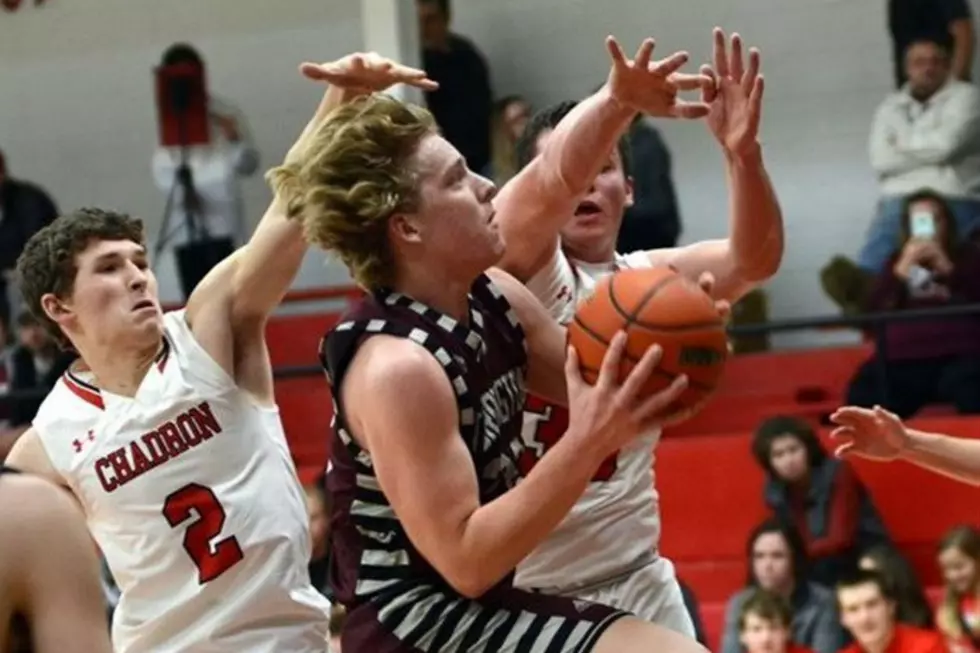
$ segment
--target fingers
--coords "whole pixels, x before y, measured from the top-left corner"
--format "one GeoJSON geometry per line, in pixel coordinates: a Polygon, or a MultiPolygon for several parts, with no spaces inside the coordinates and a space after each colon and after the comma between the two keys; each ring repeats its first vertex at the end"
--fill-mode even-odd
{"type": "Polygon", "coordinates": [[[719,77],[723,78],[729,75],[728,59],[726,50],[725,33],[720,27],[715,27],[713,31],[713,66],[715,71],[719,77]]]}
{"type": "MultiPolygon", "coordinates": [[[[662,414],[678,399],[688,386],[688,379],[686,375],[678,375],[667,388],[645,399],[634,412],[636,420],[641,423],[649,422],[652,418],[657,420],[657,416],[662,414]]],[[[680,415],[689,411],[683,411],[670,417],[677,420],[680,415]]],[[[662,418],[658,421],[662,422],[662,418]]]]}
{"type": "Polygon", "coordinates": [[[614,66],[618,67],[627,65],[627,61],[626,56],[619,43],[612,35],[606,37],[605,43],[610,56],[613,61],[614,66]]]}
{"type": "Polygon", "coordinates": [[[670,115],[673,117],[687,119],[697,119],[706,116],[710,111],[709,105],[704,102],[693,102],[677,101],[670,109],[670,115]]]}
{"type": "Polygon", "coordinates": [[[604,356],[596,385],[601,385],[607,387],[614,387],[618,385],[620,366],[622,358],[627,342],[627,337],[625,331],[619,331],[613,338],[604,356]]]}
{"type": "Polygon", "coordinates": [[[748,67],[743,76],[734,78],[741,83],[743,90],[746,94],[750,94],[755,85],[755,81],[758,76],[761,65],[761,56],[758,49],[752,47],[749,52],[749,58],[748,67]]]}
{"type": "Polygon", "coordinates": [[[717,93],[717,77],[715,71],[708,65],[706,64],[701,66],[700,70],[700,74],[710,79],[710,84],[707,86],[702,88],[701,101],[707,104],[709,104],[715,100],[717,93]]]}
{"type": "Polygon", "coordinates": [[[851,453],[854,448],[854,442],[846,442],[834,448],[834,456],[837,458],[842,458],[851,453]]]}
{"type": "Polygon", "coordinates": [[[565,372],[566,382],[569,390],[580,388],[584,383],[581,373],[577,352],[573,346],[569,345],[567,348],[565,366],[565,372]]]}
{"type": "MultiPolygon", "coordinates": [[[[681,75],[674,75],[677,71],[687,63],[690,55],[686,52],[676,52],[668,57],[652,64],[647,64],[646,68],[651,72],[662,75],[666,77],[670,76],[675,77],[681,77],[681,75]]],[[[639,61],[637,61],[637,67],[642,70],[639,61]]],[[[687,75],[684,77],[698,77],[691,75],[687,75]]],[[[696,84],[694,88],[699,87],[696,84]]]]}
{"type": "Polygon", "coordinates": [[[726,324],[730,318],[731,312],[731,303],[726,300],[719,300],[715,302],[715,307],[720,317],[726,324]]]}
{"type": "Polygon", "coordinates": [[[869,409],[853,406],[846,406],[838,409],[830,416],[830,420],[835,424],[848,425],[865,421],[870,421],[874,419],[875,415],[873,411],[869,409]]]}
{"type": "Polygon", "coordinates": [[[637,69],[644,70],[649,67],[651,58],[655,45],[654,39],[650,38],[646,38],[641,44],[636,54],[634,64],[637,69]]]}
{"type": "Polygon", "coordinates": [[[673,73],[668,77],[668,81],[679,91],[687,91],[700,89],[703,93],[705,89],[712,89],[714,84],[713,78],[707,75],[698,74],[673,73]]]}
{"type": "Polygon", "coordinates": [[[653,345],[647,349],[640,361],[629,373],[620,390],[620,395],[623,405],[633,405],[640,391],[662,358],[662,348],[658,345],[653,345]]]}
{"type": "Polygon", "coordinates": [[[702,291],[711,296],[712,294],[715,282],[715,277],[711,272],[705,271],[698,277],[698,285],[702,291]]]}
{"type": "Polygon", "coordinates": [[[873,410],[874,416],[879,423],[887,428],[896,429],[904,429],[904,425],[899,417],[893,413],[881,407],[876,405],[873,410]]]}
{"type": "Polygon", "coordinates": [[[731,50],[729,54],[729,72],[733,79],[741,81],[745,71],[743,57],[743,47],[742,40],[739,34],[735,32],[731,39],[731,50]]]}
{"type": "Polygon", "coordinates": [[[760,75],[755,78],[753,86],[749,96],[750,114],[749,133],[754,134],[758,134],[762,110],[762,101],[764,89],[764,78],[760,75]]]}

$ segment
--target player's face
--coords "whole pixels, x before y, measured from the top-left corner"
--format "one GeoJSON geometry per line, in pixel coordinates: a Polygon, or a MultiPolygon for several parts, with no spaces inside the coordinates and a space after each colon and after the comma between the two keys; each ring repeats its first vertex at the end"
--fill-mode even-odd
{"type": "Polygon", "coordinates": [[[945,582],[952,591],[961,595],[967,595],[975,592],[978,584],[977,571],[977,562],[956,547],[948,547],[941,551],[938,557],[939,565],[945,582]]]}
{"type": "Polygon", "coordinates": [[[767,590],[779,592],[789,587],[793,579],[792,558],[788,544],[780,533],[764,533],[757,538],[752,547],[752,564],[753,574],[760,587],[767,590]]]}
{"type": "Polygon", "coordinates": [[[756,614],[750,613],[745,616],[745,622],[740,634],[740,639],[747,653],[784,653],[789,639],[789,633],[787,627],[778,621],[764,618],[756,614]]]}
{"type": "Polygon", "coordinates": [[[83,350],[86,342],[123,349],[151,347],[162,336],[162,314],[157,295],[156,279],[149,267],[145,248],[140,244],[127,240],[107,240],[92,242],[76,259],[77,271],[71,298],[59,300],[50,295],[44,297],[45,309],[76,341],[83,350]]]}
{"type": "Polygon", "coordinates": [[[420,263],[440,268],[449,274],[464,276],[479,274],[499,261],[504,251],[504,244],[495,222],[492,202],[496,189],[492,182],[468,169],[462,156],[450,143],[440,136],[434,134],[426,137],[420,144],[416,159],[420,181],[420,194],[418,210],[411,214],[397,214],[392,220],[393,238],[405,245],[401,249],[420,263]]]}
{"type": "Polygon", "coordinates": [[[804,445],[796,435],[787,434],[774,439],[770,448],[770,462],[773,470],[781,480],[791,483],[799,481],[805,478],[809,471],[809,464],[806,449],[804,445]]]}
{"type": "Polygon", "coordinates": [[[881,650],[889,641],[893,632],[894,618],[894,604],[885,598],[876,584],[871,582],[851,587],[840,588],[837,592],[841,622],[859,644],[866,650],[881,650]]]}
{"type": "MultiPolygon", "coordinates": [[[[604,262],[612,258],[625,209],[633,204],[632,181],[626,176],[618,149],[614,149],[610,157],[605,163],[586,194],[580,198],[574,213],[561,231],[562,244],[574,257],[591,262],[604,262]]],[[[538,153],[551,135],[551,131],[544,131],[539,137],[536,144],[538,153]]]]}

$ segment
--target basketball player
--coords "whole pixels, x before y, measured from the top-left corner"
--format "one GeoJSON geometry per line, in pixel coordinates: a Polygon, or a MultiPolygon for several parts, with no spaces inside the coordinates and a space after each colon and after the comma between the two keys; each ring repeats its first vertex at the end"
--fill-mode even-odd
{"type": "Polygon", "coordinates": [[[839,443],[835,451],[836,456],[853,455],[880,461],[903,460],[937,473],[973,485],[980,485],[980,440],[973,438],[961,438],[909,428],[894,414],[878,406],[872,409],[848,406],[839,409],[831,417],[831,421],[838,425],[830,435],[839,443]]]}
{"type": "Polygon", "coordinates": [[[82,651],[94,653],[111,653],[96,553],[82,519],[67,493],[43,479],[12,473],[11,469],[0,466],[0,523],[5,524],[0,532],[0,650],[12,653],[60,653],[66,651],[82,651]]]}
{"type": "MultiPolygon", "coordinates": [[[[266,321],[290,285],[306,249],[299,224],[285,218],[285,206],[277,196],[246,246],[215,267],[193,292],[185,309],[161,315],[155,279],[148,265],[141,222],[127,216],[94,209],[82,210],[54,222],[31,239],[17,264],[28,305],[60,341],[79,351],[81,363],[69,371],[44,401],[29,432],[20,439],[10,457],[10,465],[45,476],[71,489],[85,513],[88,525],[123,593],[114,615],[113,638],[116,651],[322,652],[326,648],[327,601],[311,586],[307,569],[310,547],[305,503],[274,402],[272,376],[264,335],[266,321]]],[[[335,82],[309,125],[287,155],[287,161],[299,157],[329,112],[356,93],[404,81],[431,88],[422,71],[403,68],[379,57],[354,55],[324,66],[306,65],[307,75],[335,82]]]]}
{"type": "MultiPolygon", "coordinates": [[[[525,132],[523,149],[537,149],[538,155],[497,196],[498,222],[508,248],[501,266],[523,281],[559,322],[567,323],[598,280],[617,269],[671,265],[694,280],[712,281],[718,298],[732,302],[776,272],[781,257],[783,236],[780,210],[762,164],[761,149],[757,139],[763,89],[758,51],[752,50],[745,66],[740,37],[733,35],[729,49],[724,32],[714,30],[714,66],[701,69],[713,82],[702,92],[702,101],[709,106],[708,123],[723,149],[731,193],[731,237],[672,249],[617,254],[614,249],[624,210],[632,201],[632,185],[616,143],[640,110],[658,117],[673,117],[669,104],[638,101],[644,89],[657,88],[659,77],[640,62],[628,62],[616,51],[606,86],[574,108],[568,103],[534,118],[525,132]]],[[[518,569],[518,587],[603,602],[693,637],[695,633],[670,561],[659,555],[660,518],[653,476],[653,451],[661,434],[657,428],[607,458],[568,517],[518,569]]],[[[528,446],[521,471],[532,472],[541,456],[556,445],[567,425],[567,412],[545,400],[532,396],[526,410],[524,437],[528,446]]]]}
{"type": "MultiPolygon", "coordinates": [[[[557,525],[584,489],[602,459],[641,432],[686,386],[682,377],[663,392],[638,402],[635,392],[656,363],[659,351],[653,347],[621,387],[614,381],[626,336],[615,337],[595,387],[583,383],[574,352],[561,373],[565,334],[527,290],[507,274],[483,271],[496,263],[504,249],[494,212],[492,183],[468,170],[460,153],[438,134],[428,112],[376,95],[336,110],[303,161],[280,170],[283,179],[300,179],[291,205],[313,243],[339,255],[360,285],[371,292],[326,338],[321,351],[336,399],[336,419],[328,483],[333,499],[333,585],[337,598],[350,609],[342,643],[345,653],[375,653],[475,651],[582,652],[701,651],[697,642],[598,604],[517,591],[511,587],[512,569],[557,525]],[[543,395],[571,404],[571,419],[564,438],[519,485],[520,432],[525,383],[543,395]]],[[[675,80],[683,55],[651,65],[666,79],[675,80]]],[[[687,111],[674,96],[661,100],[675,112],[687,111]]]]}

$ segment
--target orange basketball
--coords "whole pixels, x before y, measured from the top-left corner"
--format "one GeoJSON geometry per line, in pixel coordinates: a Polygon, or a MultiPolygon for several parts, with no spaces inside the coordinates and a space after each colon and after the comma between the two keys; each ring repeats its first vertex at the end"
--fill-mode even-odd
{"type": "Polygon", "coordinates": [[[661,361],[645,385],[641,396],[648,396],[663,390],[680,374],[688,375],[688,387],[668,411],[699,406],[716,388],[728,357],[728,347],[725,326],[710,297],[695,283],[669,267],[621,270],[598,283],[594,294],[579,306],[573,321],[568,327],[569,342],[577,351],[584,380],[595,383],[609,343],[618,331],[625,330],[628,338],[619,380],[624,379],[650,346],[657,344],[663,349],[661,361]]]}

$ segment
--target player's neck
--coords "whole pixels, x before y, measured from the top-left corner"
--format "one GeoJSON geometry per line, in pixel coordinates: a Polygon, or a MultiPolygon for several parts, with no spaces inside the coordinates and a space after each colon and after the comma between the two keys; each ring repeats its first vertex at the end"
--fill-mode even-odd
{"type": "Polygon", "coordinates": [[[563,243],[563,249],[566,255],[572,259],[584,263],[597,265],[615,262],[616,253],[615,250],[615,242],[590,245],[577,245],[569,243],[563,243]]]}
{"type": "Polygon", "coordinates": [[[104,391],[118,396],[131,397],[135,396],[142,382],[154,363],[163,345],[162,338],[158,343],[145,349],[128,351],[110,347],[97,351],[86,351],[83,355],[84,367],[92,373],[99,388],[104,391]]]}
{"type": "Polygon", "coordinates": [[[464,280],[454,278],[432,268],[407,271],[401,275],[392,289],[408,296],[463,323],[468,322],[468,295],[474,279],[464,280]]]}

